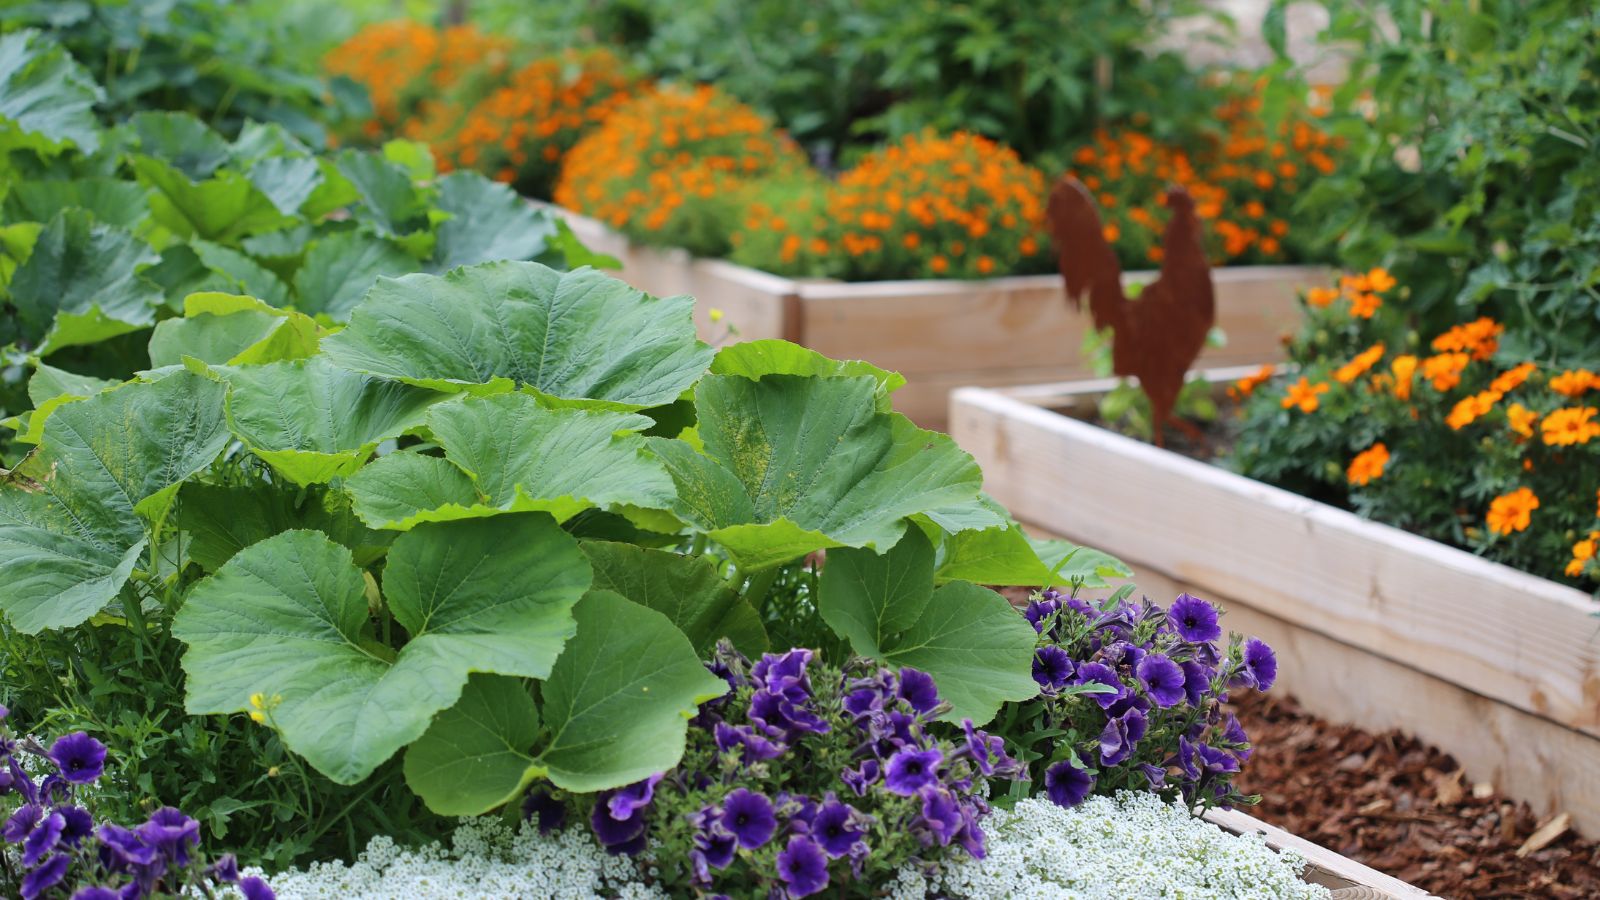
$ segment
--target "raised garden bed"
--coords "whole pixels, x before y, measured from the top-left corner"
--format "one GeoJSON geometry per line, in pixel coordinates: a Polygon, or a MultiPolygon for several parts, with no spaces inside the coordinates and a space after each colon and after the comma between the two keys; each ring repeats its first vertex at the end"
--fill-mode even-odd
{"type": "MultiPolygon", "coordinates": [[[[1600,832],[1600,607],[1581,592],[1102,429],[1058,410],[1084,409],[1112,383],[1102,380],[1002,390],[963,388],[953,393],[950,431],[984,468],[986,489],[1022,521],[1105,550],[1133,566],[1140,587],[1155,596],[1188,589],[1227,608],[1229,629],[1260,635],[1280,651],[1282,687],[1319,715],[1380,730],[1400,729],[1452,752],[1473,781],[1490,781],[1544,814],[1566,811],[1581,832],[1600,832]]],[[[1238,370],[1206,373],[1215,381],[1239,376],[1238,370]]]]}
{"type": "MultiPolygon", "coordinates": [[[[587,246],[621,261],[620,278],[655,295],[688,294],[696,298],[695,319],[703,338],[714,341],[734,325],[741,339],[784,338],[835,358],[864,359],[904,375],[909,383],[895,394],[895,407],[925,428],[945,428],[950,391],[963,385],[1002,387],[1087,377],[1094,373],[1080,351],[1089,318],[1068,307],[1059,275],[996,278],[982,281],[927,280],[856,283],[785,278],[720,260],[697,259],[683,251],[641,246],[593,219],[551,205],[587,246]],[[722,322],[711,322],[711,309],[721,310],[722,322]]],[[[1327,283],[1326,269],[1314,266],[1247,266],[1216,269],[1217,325],[1227,334],[1226,346],[1207,348],[1200,360],[1212,366],[1258,364],[1281,358],[1281,339],[1298,321],[1297,289],[1327,283]]],[[[1129,272],[1128,283],[1149,282],[1156,272],[1129,272]]]]}
{"type": "Polygon", "coordinates": [[[1377,900],[1381,898],[1411,899],[1432,897],[1427,892],[1297,836],[1239,810],[1216,809],[1206,813],[1204,818],[1227,831],[1238,835],[1262,834],[1268,846],[1278,850],[1288,850],[1298,854],[1307,861],[1305,881],[1332,889],[1332,900],[1377,900]]]}

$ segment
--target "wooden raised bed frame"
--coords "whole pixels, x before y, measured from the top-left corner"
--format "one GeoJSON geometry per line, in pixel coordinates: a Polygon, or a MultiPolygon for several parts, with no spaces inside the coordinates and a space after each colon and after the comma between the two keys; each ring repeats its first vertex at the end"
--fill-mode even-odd
{"type": "MultiPolygon", "coordinates": [[[[1399,729],[1450,751],[1473,782],[1490,782],[1546,815],[1566,810],[1579,830],[1600,835],[1600,604],[1582,592],[1112,432],[1052,410],[1090,403],[1113,383],[1102,380],[1006,390],[961,388],[952,395],[951,433],[984,469],[986,489],[1025,523],[1106,551],[1130,564],[1143,591],[1168,600],[1184,589],[1222,605],[1229,629],[1262,636],[1278,650],[1281,688],[1320,716],[1377,730],[1399,729]]],[[[1242,371],[1208,373],[1214,381],[1242,375],[1242,371]]]]}
{"type": "Polygon", "coordinates": [[[1303,876],[1305,881],[1332,889],[1332,900],[1426,900],[1432,896],[1425,891],[1296,836],[1282,829],[1259,820],[1240,810],[1213,809],[1204,815],[1206,820],[1236,835],[1262,834],[1267,845],[1276,850],[1293,850],[1306,860],[1307,868],[1303,876]]]}
{"type": "MultiPolygon", "coordinates": [[[[950,391],[963,384],[1000,387],[1088,377],[1094,373],[1080,351],[1089,316],[1068,308],[1059,275],[996,278],[978,281],[926,280],[852,283],[784,278],[721,260],[697,259],[682,251],[640,246],[596,221],[556,206],[544,205],[564,220],[590,249],[616,257],[623,264],[618,277],[657,296],[687,294],[696,299],[695,318],[703,339],[718,340],[734,325],[741,339],[785,338],[837,359],[863,359],[906,376],[908,384],[894,394],[895,407],[925,428],[945,429],[950,391]],[[725,318],[718,324],[709,320],[709,310],[719,309],[725,318]]],[[[1209,366],[1259,364],[1282,357],[1282,337],[1299,323],[1297,289],[1327,283],[1327,269],[1302,266],[1253,266],[1216,269],[1217,323],[1226,334],[1227,346],[1207,348],[1200,359],[1209,366]]],[[[1155,272],[1134,272],[1125,276],[1128,283],[1148,282],[1155,272]]]]}

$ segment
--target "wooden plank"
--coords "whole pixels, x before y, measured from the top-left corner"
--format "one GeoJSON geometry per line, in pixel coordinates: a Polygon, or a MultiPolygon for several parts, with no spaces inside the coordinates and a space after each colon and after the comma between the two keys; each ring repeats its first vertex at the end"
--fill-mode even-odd
{"type": "Polygon", "coordinates": [[[1397,900],[1425,900],[1434,896],[1429,893],[1253,817],[1242,811],[1214,809],[1203,815],[1206,820],[1232,833],[1241,835],[1262,834],[1268,846],[1276,850],[1291,850],[1307,860],[1306,880],[1329,888],[1366,887],[1376,892],[1375,896],[1397,900]]]}
{"type": "MultiPolygon", "coordinates": [[[[1036,523],[1211,594],[1238,602],[1525,714],[1521,719],[1486,707],[1457,723],[1497,720],[1508,746],[1502,779],[1518,779],[1518,795],[1538,804],[1554,802],[1531,791],[1540,768],[1567,790],[1587,794],[1583,820],[1600,830],[1600,785],[1592,768],[1600,754],[1600,635],[1593,601],[1581,592],[1117,435],[993,391],[959,389],[952,398],[952,433],[985,469],[986,489],[1023,521],[1036,523]],[[1549,747],[1516,738],[1534,719],[1582,734],[1583,742],[1560,741],[1544,728],[1549,747]]],[[[1359,667],[1343,688],[1376,708],[1394,699],[1387,685],[1362,680],[1359,667]]],[[[1492,739],[1487,732],[1437,741],[1447,747],[1492,739]]],[[[1425,704],[1414,710],[1421,723],[1430,714],[1425,704]]]]}
{"type": "MultiPolygon", "coordinates": [[[[1072,309],[1065,299],[1060,276],[1028,276],[975,281],[907,281],[852,284],[824,283],[799,285],[808,346],[835,358],[864,358],[913,378],[921,373],[1006,367],[1057,369],[1057,381],[1089,371],[1080,349],[1089,322],[1087,313],[1072,309]]],[[[1208,365],[1235,365],[1275,360],[1282,355],[1282,338],[1300,321],[1296,289],[1327,281],[1326,270],[1315,267],[1244,267],[1215,270],[1218,324],[1228,336],[1227,346],[1207,349],[1201,359],[1208,365]]],[[[1129,283],[1150,279],[1154,273],[1129,273],[1129,283]]]]}

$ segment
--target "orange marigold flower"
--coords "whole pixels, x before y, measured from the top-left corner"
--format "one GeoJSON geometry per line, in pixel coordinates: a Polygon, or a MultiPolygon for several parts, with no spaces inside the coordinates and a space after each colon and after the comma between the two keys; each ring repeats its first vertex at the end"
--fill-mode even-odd
{"type": "Polygon", "coordinates": [[[1592,407],[1574,407],[1555,410],[1545,416],[1541,425],[1543,442],[1548,445],[1563,446],[1583,444],[1596,437],[1600,437],[1600,422],[1591,421],[1600,411],[1592,407]]]}
{"type": "Polygon", "coordinates": [[[1353,316],[1365,319],[1371,319],[1382,305],[1382,299],[1375,293],[1365,292],[1353,295],[1350,299],[1350,311],[1353,316]]]}
{"type": "Polygon", "coordinates": [[[1407,354],[1396,357],[1391,363],[1391,369],[1394,379],[1394,395],[1401,400],[1409,400],[1414,376],[1419,361],[1416,356],[1407,354]]]}
{"type": "Polygon", "coordinates": [[[1514,532],[1526,530],[1531,523],[1531,513],[1540,507],[1540,501],[1529,488],[1523,487],[1495,498],[1491,503],[1486,522],[1490,530],[1500,535],[1508,535],[1514,532]]]}
{"type": "Polygon", "coordinates": [[[1565,371],[1549,380],[1549,387],[1555,392],[1570,397],[1578,397],[1589,390],[1600,386],[1600,377],[1588,370],[1579,369],[1565,371]]]}
{"type": "Polygon", "coordinates": [[[1566,565],[1565,574],[1569,577],[1578,578],[1582,573],[1587,563],[1596,556],[1597,549],[1600,549],[1600,532],[1592,532],[1588,537],[1575,543],[1572,548],[1572,560],[1566,565]]]}
{"type": "Polygon", "coordinates": [[[1396,286],[1396,280],[1383,267],[1377,267],[1370,270],[1366,277],[1371,291],[1378,293],[1384,293],[1396,286]]]}
{"type": "Polygon", "coordinates": [[[1496,377],[1490,384],[1490,390],[1496,391],[1502,394],[1508,393],[1525,383],[1527,379],[1538,367],[1532,362],[1524,362],[1496,377]]]}
{"type": "Polygon", "coordinates": [[[1306,300],[1309,305],[1319,308],[1323,308],[1329,305],[1341,295],[1336,288],[1314,287],[1307,291],[1306,300]]]}
{"type": "Polygon", "coordinates": [[[1270,379],[1275,372],[1275,367],[1270,364],[1265,364],[1253,374],[1244,377],[1235,382],[1229,389],[1230,396],[1241,398],[1250,396],[1256,388],[1270,379]]]}
{"type": "Polygon", "coordinates": [[[1484,391],[1459,400],[1446,418],[1446,424],[1454,430],[1458,430],[1489,412],[1502,395],[1493,391],[1484,391]]]}
{"type": "Polygon", "coordinates": [[[1525,438],[1531,438],[1533,434],[1533,427],[1539,418],[1539,414],[1519,404],[1513,403],[1507,407],[1506,414],[1509,427],[1516,433],[1525,438]]]}
{"type": "Polygon", "coordinates": [[[1441,353],[1423,360],[1422,365],[1424,378],[1429,379],[1435,391],[1442,392],[1450,390],[1459,384],[1462,372],[1468,364],[1469,358],[1466,353],[1456,352],[1452,353],[1441,353]]]}
{"type": "Polygon", "coordinates": [[[1342,384],[1349,384],[1369,370],[1383,355],[1386,346],[1380,342],[1363,351],[1348,363],[1340,367],[1334,374],[1335,380],[1342,384]]]}
{"type": "Polygon", "coordinates": [[[1435,338],[1432,343],[1433,349],[1440,352],[1453,351],[1470,352],[1474,359],[1483,360],[1490,358],[1498,348],[1498,336],[1505,330],[1503,326],[1486,317],[1482,317],[1473,322],[1456,326],[1435,338]]]}
{"type": "Polygon", "coordinates": [[[1120,237],[1120,228],[1114,223],[1103,225],[1103,236],[1106,241],[1112,243],[1116,242],[1120,237]]]}
{"type": "Polygon", "coordinates": [[[1381,477],[1390,459],[1390,455],[1385,444],[1379,442],[1358,454],[1350,463],[1347,470],[1347,478],[1350,483],[1357,486],[1364,486],[1373,480],[1381,477]]]}
{"type": "Polygon", "coordinates": [[[949,264],[945,257],[941,256],[935,256],[930,259],[929,266],[932,271],[937,274],[942,274],[948,270],[949,264]]]}
{"type": "Polygon", "coordinates": [[[1325,383],[1311,384],[1307,378],[1302,376],[1297,383],[1290,385],[1286,395],[1280,403],[1284,409],[1297,408],[1304,413],[1312,413],[1316,411],[1320,404],[1319,396],[1329,390],[1329,386],[1325,383]]]}

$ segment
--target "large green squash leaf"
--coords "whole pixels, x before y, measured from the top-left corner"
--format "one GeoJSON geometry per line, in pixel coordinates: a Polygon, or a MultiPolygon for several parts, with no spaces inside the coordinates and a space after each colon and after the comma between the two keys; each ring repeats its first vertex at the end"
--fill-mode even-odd
{"type": "Polygon", "coordinates": [[[54,411],[62,405],[91,396],[120,383],[76,374],[40,362],[28,383],[28,397],[35,408],[1,421],[0,426],[12,428],[17,432],[15,439],[18,443],[37,444],[42,438],[43,426],[54,411]]]}
{"type": "Polygon", "coordinates": [[[286,215],[295,215],[322,183],[324,176],[319,160],[309,155],[266,157],[257,161],[248,169],[247,178],[261,193],[268,197],[279,211],[286,215]]]}
{"type": "Polygon", "coordinates": [[[1015,521],[993,528],[946,534],[938,528],[925,529],[930,539],[940,541],[939,563],[936,576],[938,581],[965,580],[982,584],[1035,587],[1072,585],[1081,588],[1102,588],[1108,586],[1108,578],[1131,577],[1132,573],[1124,564],[1104,553],[1059,540],[1041,540],[1030,538],[1015,521]]]}
{"type": "Polygon", "coordinates": [[[704,556],[692,556],[609,541],[584,541],[581,546],[594,567],[594,588],[612,591],[632,601],[662,613],[687,636],[701,658],[709,657],[719,639],[727,638],[746,656],[755,657],[769,649],[767,634],[756,610],[725,581],[711,560],[704,556]]]}
{"type": "Polygon", "coordinates": [[[180,483],[214,461],[229,438],[222,417],[222,385],[182,371],[155,382],[130,384],[58,407],[45,423],[41,443],[0,486],[0,583],[0,603],[14,627],[27,633],[79,624],[111,602],[129,576],[147,537],[143,520],[164,520],[180,483]]]}
{"type": "Polygon", "coordinates": [[[932,674],[942,697],[953,706],[947,717],[955,722],[968,717],[981,724],[992,719],[1003,702],[1028,700],[1039,692],[1030,672],[1037,636],[1030,624],[1000,594],[960,580],[934,589],[934,551],[920,530],[911,529],[896,547],[881,555],[866,550],[844,549],[830,552],[820,583],[819,610],[825,622],[849,641],[856,652],[894,666],[909,666],[932,674]]]}
{"type": "Polygon", "coordinates": [[[241,484],[210,484],[191,482],[184,485],[179,494],[174,521],[186,533],[185,554],[207,572],[213,572],[240,551],[277,534],[298,529],[316,530],[351,550],[357,565],[369,565],[379,559],[396,537],[396,532],[368,529],[354,513],[347,493],[339,489],[315,487],[308,490],[293,485],[260,481],[241,484]]]}
{"type": "Polygon", "coordinates": [[[253,693],[271,698],[270,720],[290,748],[331,779],[346,785],[360,780],[399,749],[423,734],[435,713],[456,703],[471,671],[543,678],[574,629],[571,609],[588,585],[591,572],[575,541],[545,516],[529,515],[497,521],[431,525],[402,536],[389,551],[384,583],[391,614],[413,637],[397,653],[375,639],[369,620],[364,578],[346,548],[313,531],[288,531],[244,549],[193,590],[174,620],[173,634],[190,646],[183,661],[189,684],[188,709],[194,713],[231,713],[249,710],[253,693]]]}
{"type": "Polygon", "coordinates": [[[40,356],[66,346],[94,343],[149,326],[155,322],[154,308],[161,300],[159,288],[139,273],[160,260],[150,247],[123,229],[97,222],[88,211],[68,208],[56,214],[38,236],[30,256],[15,272],[10,285],[11,303],[16,308],[23,339],[37,345],[40,356]]]}
{"type": "Polygon", "coordinates": [[[69,143],[88,153],[95,151],[99,143],[99,128],[92,106],[102,98],[102,92],[88,73],[61,47],[38,31],[28,29],[0,36],[0,134],[10,133],[20,140],[20,145],[46,152],[58,151],[69,143]]]}
{"type": "Polygon", "coordinates": [[[556,232],[549,213],[531,205],[507,186],[493,181],[475,172],[465,171],[450,174],[439,181],[436,208],[450,216],[438,226],[433,265],[434,271],[445,271],[456,267],[498,260],[531,260],[545,252],[556,232]]]}
{"type": "Polygon", "coordinates": [[[753,380],[774,374],[831,377],[870,376],[876,381],[881,392],[879,411],[888,412],[893,408],[888,396],[906,384],[906,380],[900,373],[882,369],[867,362],[856,360],[840,361],[788,341],[772,339],[739,342],[720,349],[709,368],[712,374],[741,376],[753,380]]]}
{"type": "Polygon", "coordinates": [[[290,298],[289,287],[274,272],[242,252],[203,239],[194,239],[189,244],[205,266],[226,280],[230,292],[255,297],[276,308],[288,305],[290,298]]]}
{"type": "Polygon", "coordinates": [[[19,180],[12,183],[3,203],[6,220],[47,222],[62,210],[76,207],[88,210],[99,222],[127,229],[134,229],[150,215],[144,188],[135,182],[103,177],[76,179],[37,179],[19,180]]]}
{"type": "Polygon", "coordinates": [[[343,231],[319,238],[307,253],[304,264],[294,276],[296,307],[309,315],[325,314],[336,321],[347,321],[354,308],[380,277],[395,277],[416,270],[417,262],[391,241],[359,231],[343,231]]]}
{"type": "Polygon", "coordinates": [[[143,154],[164,160],[190,179],[198,181],[210,177],[217,169],[230,161],[232,150],[223,137],[194,115],[183,112],[161,111],[143,111],[132,116],[129,122],[140,150],[143,154]]]}
{"type": "Polygon", "coordinates": [[[315,322],[305,315],[274,308],[252,297],[214,292],[202,292],[185,297],[183,318],[166,320],[158,324],[152,334],[148,350],[153,367],[179,365],[184,357],[191,357],[211,365],[246,365],[305,358],[318,352],[319,331],[315,322]]]}
{"type": "Polygon", "coordinates": [[[230,427],[247,448],[296,484],[322,483],[354,473],[370,456],[380,443],[421,425],[429,407],[444,397],[436,392],[339,369],[321,357],[217,370],[230,386],[226,410],[230,427]]]}
{"type": "Polygon", "coordinates": [[[651,420],[638,414],[567,408],[549,409],[531,395],[516,393],[479,398],[467,397],[433,407],[426,424],[445,454],[445,466],[409,451],[394,453],[365,467],[348,483],[362,518],[374,527],[407,528],[418,522],[494,515],[506,511],[543,510],[562,522],[588,507],[668,510],[674,502],[673,482],[637,433],[651,427],[651,420]]]}
{"type": "Polygon", "coordinates": [[[507,679],[474,679],[457,706],[441,714],[426,734],[407,751],[404,767],[408,784],[437,812],[453,815],[480,813],[508,801],[535,778],[545,777],[566,790],[590,792],[626,785],[677,765],[684,751],[687,723],[700,703],[726,693],[727,683],[706,671],[685,637],[662,615],[607,591],[592,591],[574,609],[579,627],[541,689],[543,727],[549,738],[536,753],[532,743],[539,730],[539,716],[523,687],[507,679]]]}
{"type": "Polygon", "coordinates": [[[408,170],[402,165],[389,161],[379,154],[346,149],[335,157],[338,170],[355,188],[360,197],[361,205],[356,212],[357,217],[385,237],[399,237],[426,224],[426,207],[423,196],[413,184],[408,170]]]}
{"type": "Polygon", "coordinates": [[[893,547],[906,529],[906,517],[955,504],[977,503],[982,476],[975,462],[946,436],[917,428],[902,416],[877,409],[878,383],[873,377],[812,377],[769,375],[758,379],[712,374],[696,387],[697,430],[705,452],[698,453],[685,441],[652,439],[651,445],[668,466],[679,490],[678,514],[724,546],[743,569],[758,569],[789,562],[819,548],[842,547],[893,547]]]}
{"type": "Polygon", "coordinates": [[[223,168],[207,179],[194,181],[164,160],[138,154],[131,159],[140,182],[151,188],[150,202],[153,219],[183,238],[195,237],[225,245],[236,242],[249,235],[292,226],[297,220],[283,214],[269,197],[253,185],[246,176],[223,168]]]}
{"type": "Polygon", "coordinates": [[[583,269],[565,274],[531,262],[497,262],[456,269],[443,276],[416,275],[380,280],[353,313],[349,327],[325,343],[326,352],[339,366],[442,390],[498,391],[511,382],[563,400],[586,400],[615,409],[640,409],[672,402],[703,373],[714,351],[694,337],[690,297],[656,299],[598,271],[583,269]]]}

